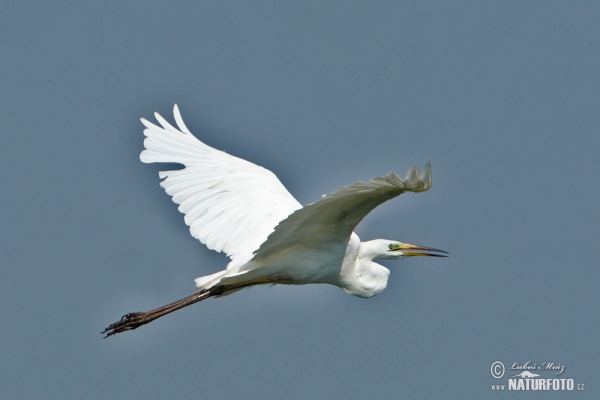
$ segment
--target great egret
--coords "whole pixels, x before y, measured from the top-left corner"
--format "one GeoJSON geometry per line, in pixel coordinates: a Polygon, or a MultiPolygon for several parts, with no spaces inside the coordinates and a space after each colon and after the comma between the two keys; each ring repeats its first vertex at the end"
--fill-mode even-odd
{"type": "Polygon", "coordinates": [[[171,125],[156,112],[155,116],[162,128],[143,119],[145,139],[140,159],[145,163],[163,162],[184,164],[185,169],[160,172],[161,185],[179,206],[192,235],[210,249],[226,253],[231,259],[225,270],[195,279],[198,291],[193,295],[154,310],[127,314],[104,330],[106,337],[139,327],[169,313],[210,297],[226,295],[246,287],[263,284],[298,284],[325,283],[335,285],[355,296],[369,298],[381,293],[386,287],[390,271],[372,260],[377,259],[398,259],[413,256],[428,256],[445,257],[442,250],[382,239],[361,242],[353,231],[359,222],[378,205],[405,192],[420,192],[428,190],[431,184],[431,164],[426,164],[419,178],[417,166],[410,167],[404,180],[395,173],[372,179],[369,183],[358,182],[327,195],[303,208],[272,172],[254,164],[210,147],[197,139],[186,127],[175,104],[174,115],[178,129],[171,125]]]}

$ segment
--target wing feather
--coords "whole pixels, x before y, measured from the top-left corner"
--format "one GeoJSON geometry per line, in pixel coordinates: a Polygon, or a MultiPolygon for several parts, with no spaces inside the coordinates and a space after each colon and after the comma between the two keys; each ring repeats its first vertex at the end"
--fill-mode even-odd
{"type": "Polygon", "coordinates": [[[185,214],[185,222],[190,228],[190,234],[213,250],[225,252],[232,260],[228,268],[242,264],[252,258],[253,254],[272,232],[277,224],[301,206],[271,171],[244,160],[215,149],[198,140],[184,124],[176,104],[174,114],[177,129],[156,112],[155,117],[161,126],[156,125],[144,119],[145,149],[139,156],[143,163],[163,162],[184,164],[185,169],[160,172],[161,185],[179,206],[178,210],[185,214]]]}
{"type": "Polygon", "coordinates": [[[429,162],[424,168],[420,177],[416,166],[410,167],[404,180],[392,172],[383,177],[374,178],[369,183],[358,182],[345,187],[325,196],[318,201],[294,212],[280,223],[255,253],[254,260],[261,261],[284,250],[292,245],[308,247],[329,246],[334,244],[347,243],[356,226],[371,211],[382,203],[408,191],[415,192],[427,191],[431,185],[431,168],[429,162]]]}

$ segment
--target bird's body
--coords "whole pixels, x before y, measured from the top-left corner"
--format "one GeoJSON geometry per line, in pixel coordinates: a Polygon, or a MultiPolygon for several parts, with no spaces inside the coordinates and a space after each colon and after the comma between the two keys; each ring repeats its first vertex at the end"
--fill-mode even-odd
{"type": "Polygon", "coordinates": [[[224,252],[232,259],[225,270],[196,279],[197,293],[184,299],[148,312],[127,314],[120,321],[106,328],[107,336],[133,329],[178,309],[213,296],[227,295],[245,287],[261,284],[305,284],[322,283],[335,285],[355,296],[369,298],[382,292],[386,287],[390,271],[372,260],[380,258],[396,259],[412,256],[444,256],[431,251],[446,253],[440,250],[383,239],[361,242],[353,229],[372,210],[380,204],[407,191],[419,192],[428,190],[431,184],[431,171],[428,163],[419,178],[416,166],[410,168],[404,180],[394,173],[366,182],[358,182],[325,196],[315,203],[302,207],[285,188],[273,173],[259,166],[212,148],[201,142],[188,131],[175,105],[174,114],[179,129],[172,126],[159,115],[155,114],[162,127],[157,126],[143,119],[146,149],[140,155],[140,160],[147,163],[158,162],[185,164],[185,169],[160,172],[161,185],[179,206],[192,235],[213,250],[224,252]]]}
{"type": "MultiPolygon", "coordinates": [[[[262,261],[251,261],[244,265],[228,271],[224,271],[216,274],[220,283],[229,284],[268,278],[269,283],[288,284],[331,284],[339,287],[351,294],[364,298],[368,298],[380,293],[385,289],[390,271],[384,267],[373,262],[369,259],[359,257],[361,245],[360,239],[354,232],[347,244],[342,242],[335,248],[290,248],[289,252],[293,253],[293,257],[289,257],[287,251],[276,254],[262,261]]],[[[212,280],[205,284],[205,276],[197,279],[200,289],[208,289],[214,285],[212,280]]]]}

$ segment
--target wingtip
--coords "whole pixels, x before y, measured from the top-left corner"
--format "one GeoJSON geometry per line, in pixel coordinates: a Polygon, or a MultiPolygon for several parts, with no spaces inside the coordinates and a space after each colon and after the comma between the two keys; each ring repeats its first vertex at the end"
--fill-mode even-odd
{"type": "Polygon", "coordinates": [[[173,110],[175,121],[180,131],[186,134],[192,135],[192,134],[184,123],[180,113],[180,111],[177,104],[175,104],[173,110]]]}
{"type": "Polygon", "coordinates": [[[416,165],[412,165],[408,170],[406,175],[405,180],[411,183],[416,184],[418,181],[418,166],[416,165]]]}
{"type": "Polygon", "coordinates": [[[432,179],[432,174],[431,163],[427,162],[423,168],[420,179],[425,185],[426,190],[430,188],[431,187],[432,179]]]}
{"type": "Polygon", "coordinates": [[[408,170],[405,177],[404,182],[412,191],[417,192],[426,191],[430,188],[432,179],[431,178],[431,165],[429,162],[424,165],[419,175],[419,168],[415,165],[411,166],[408,170]]]}
{"type": "Polygon", "coordinates": [[[431,186],[431,163],[428,163],[423,166],[423,170],[421,172],[420,180],[422,183],[423,187],[422,191],[428,190],[431,186]]]}
{"type": "MultiPolygon", "coordinates": [[[[146,119],[144,118],[140,118],[141,123],[148,129],[152,129],[157,128],[157,126],[146,119]]],[[[146,132],[145,130],[144,132],[146,132]]]]}

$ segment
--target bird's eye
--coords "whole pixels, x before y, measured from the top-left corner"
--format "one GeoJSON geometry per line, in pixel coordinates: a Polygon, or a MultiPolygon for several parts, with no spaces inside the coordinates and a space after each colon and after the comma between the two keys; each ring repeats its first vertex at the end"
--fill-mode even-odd
{"type": "Polygon", "coordinates": [[[389,246],[389,250],[393,250],[394,249],[394,245],[393,244],[389,244],[388,248],[389,246]]]}

